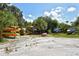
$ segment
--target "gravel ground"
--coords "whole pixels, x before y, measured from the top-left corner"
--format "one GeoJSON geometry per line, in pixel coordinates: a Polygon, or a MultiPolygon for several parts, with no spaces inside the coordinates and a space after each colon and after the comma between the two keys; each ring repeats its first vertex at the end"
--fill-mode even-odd
{"type": "MultiPolygon", "coordinates": [[[[15,40],[17,41],[5,44],[0,44],[0,56],[78,56],[79,54],[79,39],[75,38],[77,39],[73,38],[61,38],[47,37],[38,37],[24,36],[20,36],[22,37],[17,37],[15,40]]],[[[8,40],[12,40],[14,39],[10,39],[8,40]]]]}

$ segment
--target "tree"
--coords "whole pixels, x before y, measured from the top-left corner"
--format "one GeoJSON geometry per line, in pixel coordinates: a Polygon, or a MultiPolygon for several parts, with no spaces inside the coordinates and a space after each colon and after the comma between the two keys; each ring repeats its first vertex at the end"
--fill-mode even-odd
{"type": "Polygon", "coordinates": [[[62,31],[62,32],[66,33],[68,28],[71,26],[69,25],[64,23],[60,23],[58,26],[62,31]]]}
{"type": "Polygon", "coordinates": [[[77,20],[73,22],[72,25],[72,26],[76,28],[78,34],[79,32],[79,16],[75,19],[77,20]]]}
{"type": "Polygon", "coordinates": [[[0,10],[8,10],[8,3],[0,3],[0,10]]]}
{"type": "Polygon", "coordinates": [[[26,27],[28,22],[26,20],[24,23],[24,27],[26,27]]]}
{"type": "Polygon", "coordinates": [[[18,26],[22,27],[20,28],[24,27],[24,23],[25,21],[23,17],[22,12],[20,9],[13,5],[10,5],[10,3],[0,3],[0,10],[5,10],[10,12],[17,18],[18,26]]]}
{"type": "Polygon", "coordinates": [[[32,34],[33,30],[32,31],[33,24],[31,22],[27,22],[27,20],[25,23],[26,33],[31,34],[32,34]]]}
{"type": "Polygon", "coordinates": [[[20,9],[13,5],[12,5],[8,7],[8,10],[15,15],[16,19],[17,17],[18,26],[22,27],[20,28],[24,27],[24,23],[25,21],[23,17],[22,12],[20,9]]]}
{"type": "Polygon", "coordinates": [[[73,22],[74,26],[79,26],[79,18],[78,16],[75,22],[73,22]]]}
{"type": "Polygon", "coordinates": [[[33,26],[41,33],[46,30],[47,30],[47,23],[48,22],[44,21],[45,20],[40,17],[38,17],[35,21],[34,19],[33,26]]]}
{"type": "Polygon", "coordinates": [[[54,20],[50,17],[47,16],[43,17],[46,22],[48,23],[47,30],[51,30],[53,33],[53,29],[57,27],[58,26],[58,22],[55,18],[54,20]]]}
{"type": "Polygon", "coordinates": [[[0,10],[0,38],[2,38],[2,33],[4,29],[5,28],[9,26],[12,26],[17,25],[17,20],[15,16],[13,14],[8,11],[6,11],[2,10],[4,11],[0,10]]]}

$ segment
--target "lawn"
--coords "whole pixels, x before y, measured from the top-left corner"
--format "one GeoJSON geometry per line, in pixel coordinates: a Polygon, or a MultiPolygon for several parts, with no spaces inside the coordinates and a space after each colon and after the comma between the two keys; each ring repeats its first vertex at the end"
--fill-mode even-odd
{"type": "Polygon", "coordinates": [[[79,38],[79,34],[71,34],[69,35],[65,33],[51,33],[53,34],[48,34],[48,37],[60,37],[71,38],[79,38]]]}
{"type": "Polygon", "coordinates": [[[79,38],[79,34],[72,34],[68,35],[67,33],[52,33],[50,34],[46,35],[48,36],[42,36],[41,34],[37,35],[30,35],[32,38],[37,37],[55,37],[60,38],[58,37],[67,38],[79,38]]]}

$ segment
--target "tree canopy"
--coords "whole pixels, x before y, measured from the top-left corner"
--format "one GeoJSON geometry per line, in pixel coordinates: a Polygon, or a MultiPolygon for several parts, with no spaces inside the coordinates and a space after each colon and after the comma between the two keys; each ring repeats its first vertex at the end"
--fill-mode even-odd
{"type": "Polygon", "coordinates": [[[70,25],[63,23],[59,23],[58,27],[62,30],[62,32],[66,33],[68,28],[70,27],[70,25]]]}
{"type": "Polygon", "coordinates": [[[35,21],[34,19],[33,25],[36,29],[40,31],[48,29],[47,28],[47,22],[45,21],[40,17],[38,17],[35,21]]]}
{"type": "Polygon", "coordinates": [[[23,18],[22,11],[20,9],[13,5],[10,5],[10,3],[0,3],[0,10],[4,11],[8,11],[13,14],[16,18],[18,25],[18,26],[23,27],[24,27],[24,24],[25,20],[23,18]]]}
{"type": "Polygon", "coordinates": [[[41,17],[47,22],[48,26],[47,24],[47,30],[51,30],[52,33],[54,31],[52,30],[58,26],[58,21],[55,19],[50,18],[52,17],[44,16],[46,17],[41,17]]]}
{"type": "Polygon", "coordinates": [[[24,22],[24,21],[22,13],[19,8],[16,7],[12,5],[10,5],[7,3],[0,3],[0,30],[1,28],[0,33],[0,39],[2,37],[2,33],[5,28],[10,26],[14,26],[18,25],[18,26],[22,27],[22,26],[24,22]]]}
{"type": "MultiPolygon", "coordinates": [[[[16,17],[11,13],[8,11],[0,11],[0,27],[12,26],[13,25],[17,25],[18,24],[17,21],[16,17]]],[[[3,28],[1,28],[1,29],[2,29],[3,28]]]]}
{"type": "Polygon", "coordinates": [[[74,24],[74,26],[79,26],[79,18],[78,16],[75,22],[73,22],[74,24]]]}

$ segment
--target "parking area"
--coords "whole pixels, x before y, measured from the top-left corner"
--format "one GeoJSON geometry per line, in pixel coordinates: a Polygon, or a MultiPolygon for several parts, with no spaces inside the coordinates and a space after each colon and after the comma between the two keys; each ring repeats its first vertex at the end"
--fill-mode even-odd
{"type": "Polygon", "coordinates": [[[13,56],[22,56],[20,55],[25,56],[23,55],[28,56],[76,56],[74,55],[78,56],[79,54],[79,39],[75,38],[77,39],[73,38],[62,38],[48,37],[38,37],[24,36],[20,36],[20,37],[15,38],[17,39],[13,39],[17,41],[5,44],[0,44],[0,55],[3,56],[10,56],[8,55],[13,56]]]}

